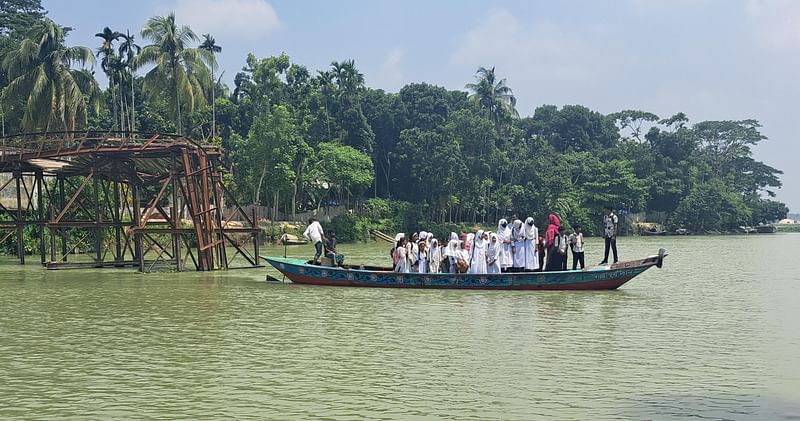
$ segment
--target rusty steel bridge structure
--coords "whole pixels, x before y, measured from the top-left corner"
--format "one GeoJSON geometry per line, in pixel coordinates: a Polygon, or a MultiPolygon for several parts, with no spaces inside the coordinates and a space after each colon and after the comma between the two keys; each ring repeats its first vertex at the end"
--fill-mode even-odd
{"type": "Polygon", "coordinates": [[[255,214],[247,214],[227,191],[223,183],[222,151],[218,147],[199,143],[185,136],[148,133],[83,131],[16,135],[0,138],[0,195],[8,199],[0,203],[0,244],[15,239],[17,260],[25,265],[27,253],[39,256],[41,264],[50,269],[91,267],[95,268],[134,267],[143,272],[167,268],[180,271],[193,268],[200,271],[246,267],[260,267],[259,254],[258,227],[255,214]],[[37,250],[26,250],[26,236],[29,244],[38,244],[37,250]]]}

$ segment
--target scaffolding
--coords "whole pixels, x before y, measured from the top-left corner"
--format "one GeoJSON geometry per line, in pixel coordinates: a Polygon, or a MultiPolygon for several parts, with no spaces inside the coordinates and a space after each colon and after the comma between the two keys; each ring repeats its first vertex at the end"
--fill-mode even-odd
{"type": "Polygon", "coordinates": [[[254,214],[248,215],[226,191],[223,181],[222,151],[217,147],[201,144],[183,136],[124,132],[61,132],[28,134],[4,137],[0,146],[0,174],[5,180],[0,182],[0,216],[0,244],[15,238],[17,259],[25,265],[26,252],[38,253],[42,265],[50,269],[89,267],[136,267],[143,272],[171,267],[181,272],[191,265],[198,271],[244,267],[259,267],[259,228],[254,214]],[[38,250],[26,250],[26,245],[38,244],[38,250]],[[226,203],[231,211],[224,215],[226,203]]]}

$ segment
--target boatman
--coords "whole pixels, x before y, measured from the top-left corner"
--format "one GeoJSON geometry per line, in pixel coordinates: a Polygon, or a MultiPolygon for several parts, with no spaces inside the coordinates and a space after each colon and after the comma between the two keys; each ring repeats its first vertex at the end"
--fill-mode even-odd
{"type": "Polygon", "coordinates": [[[324,232],[320,223],[314,218],[309,218],[309,224],[305,231],[304,230],[303,236],[314,244],[315,248],[315,253],[313,262],[316,264],[320,264],[320,258],[322,254],[323,250],[323,244],[324,232]]]}
{"type": "Polygon", "coordinates": [[[609,204],[603,208],[604,219],[603,217],[603,234],[605,242],[604,258],[600,265],[608,264],[609,250],[610,248],[613,252],[613,262],[618,263],[618,256],[617,252],[616,241],[619,230],[618,218],[609,204]]]}
{"type": "Polygon", "coordinates": [[[335,231],[330,231],[326,239],[324,246],[325,252],[325,256],[330,259],[336,266],[340,266],[343,264],[345,256],[342,254],[337,253],[336,248],[337,243],[335,231]]]}

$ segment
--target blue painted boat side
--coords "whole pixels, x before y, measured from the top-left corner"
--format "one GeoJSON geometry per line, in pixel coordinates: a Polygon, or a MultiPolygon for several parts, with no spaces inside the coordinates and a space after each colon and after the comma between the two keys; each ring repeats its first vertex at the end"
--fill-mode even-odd
{"type": "Polygon", "coordinates": [[[584,271],[485,274],[441,274],[403,273],[310,265],[300,259],[265,257],[268,262],[291,280],[300,283],[309,283],[326,285],[390,287],[506,289],[534,289],[538,288],[551,289],[581,289],[582,285],[600,289],[615,288],[655,265],[655,261],[641,260],[642,264],[617,268],[599,267],[584,271]]]}

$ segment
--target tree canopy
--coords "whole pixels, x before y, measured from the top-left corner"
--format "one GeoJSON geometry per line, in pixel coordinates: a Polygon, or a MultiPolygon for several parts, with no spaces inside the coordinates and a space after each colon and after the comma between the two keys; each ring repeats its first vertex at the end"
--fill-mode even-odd
{"type": "Polygon", "coordinates": [[[367,77],[353,59],[333,59],[326,68],[311,70],[284,54],[262,58],[249,53],[230,90],[217,78],[216,57],[224,53],[212,33],[198,37],[190,27],[181,25],[174,14],[150,18],[139,31],[146,45],[140,48],[130,29],[97,26],[97,56],[110,85],[101,92],[88,68],[94,62],[90,48],[65,46],[63,28],[48,20],[38,0],[0,0],[0,49],[4,54],[0,70],[4,132],[92,128],[181,133],[223,146],[234,194],[242,201],[271,207],[273,216],[311,210],[333,204],[345,204],[358,210],[368,198],[385,207],[430,222],[490,222],[511,212],[534,216],[540,224],[551,210],[570,223],[595,226],[602,206],[609,205],[627,212],[661,213],[669,224],[700,230],[720,230],[779,219],[788,212],[785,205],[773,199],[780,184],[781,171],[753,158],[753,147],[766,140],[754,119],[691,122],[682,111],[664,118],[645,110],[627,109],[607,115],[578,104],[542,105],[521,116],[510,82],[495,67],[485,66],[464,74],[465,90],[452,90],[422,82],[409,83],[394,93],[366,87],[367,77]]]}

